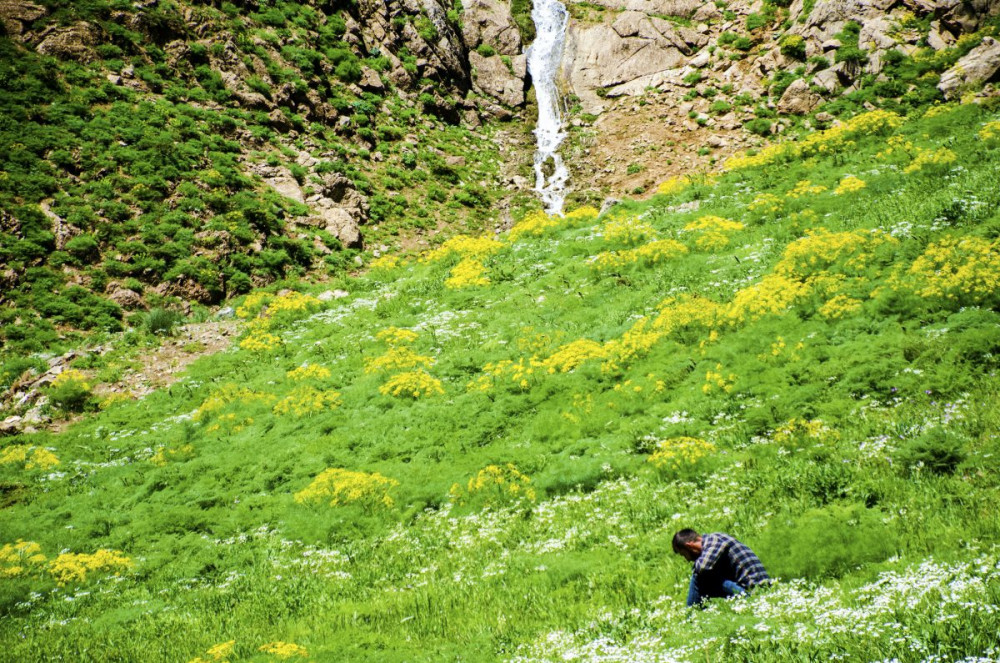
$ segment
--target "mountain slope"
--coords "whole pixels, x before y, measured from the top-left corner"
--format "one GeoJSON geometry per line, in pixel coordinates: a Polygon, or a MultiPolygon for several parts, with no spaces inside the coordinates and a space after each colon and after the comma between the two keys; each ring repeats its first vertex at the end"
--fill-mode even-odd
{"type": "Polygon", "coordinates": [[[115,404],[62,435],[18,436],[3,447],[2,638],[5,656],[113,660],[275,660],[272,648],[324,660],[739,660],[988,658],[994,656],[1000,591],[997,449],[999,417],[996,374],[1000,345],[1000,198],[993,181],[1000,156],[1000,119],[990,106],[946,104],[912,120],[881,110],[729,162],[723,175],[671,181],[651,201],[625,203],[598,217],[595,209],[579,209],[560,219],[530,214],[501,239],[456,237],[413,261],[383,258],[364,277],[333,280],[349,297],[324,302],[317,292],[253,293],[236,310],[246,327],[237,347],[194,364],[188,378],[139,402],[115,404]],[[681,604],[689,567],[670,553],[670,535],[684,526],[731,532],[755,547],[780,584],[746,599],[686,615],[681,604]]]}

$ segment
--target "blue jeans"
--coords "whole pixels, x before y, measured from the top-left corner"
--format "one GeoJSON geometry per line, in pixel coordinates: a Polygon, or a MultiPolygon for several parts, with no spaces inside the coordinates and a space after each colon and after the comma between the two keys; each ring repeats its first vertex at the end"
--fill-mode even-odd
{"type": "Polygon", "coordinates": [[[712,598],[726,598],[747,592],[743,587],[731,580],[724,580],[717,582],[704,578],[700,579],[694,574],[692,574],[687,601],[687,606],[692,607],[701,604],[705,599],[712,598]]]}

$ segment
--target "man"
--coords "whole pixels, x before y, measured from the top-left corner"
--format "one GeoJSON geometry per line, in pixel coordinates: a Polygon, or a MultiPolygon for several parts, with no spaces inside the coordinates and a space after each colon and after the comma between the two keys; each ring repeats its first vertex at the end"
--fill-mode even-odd
{"type": "Polygon", "coordinates": [[[723,598],[741,594],[758,585],[769,583],[769,578],[759,558],[745,545],[731,536],[721,533],[711,533],[703,536],[693,529],[682,529],[674,535],[672,545],[675,552],[694,564],[687,602],[688,607],[699,605],[706,598],[723,598]]]}

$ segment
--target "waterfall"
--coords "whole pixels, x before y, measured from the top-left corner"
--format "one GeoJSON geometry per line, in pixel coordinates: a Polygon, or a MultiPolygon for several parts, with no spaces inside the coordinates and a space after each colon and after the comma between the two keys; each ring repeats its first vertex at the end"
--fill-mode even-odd
{"type": "Polygon", "coordinates": [[[557,150],[566,135],[562,128],[557,82],[568,21],[568,13],[564,5],[557,0],[534,0],[532,14],[537,36],[528,51],[527,64],[536,92],[538,108],[538,120],[534,131],[537,146],[534,161],[536,180],[535,189],[544,203],[548,214],[561,214],[565,195],[564,190],[570,174],[557,150]]]}

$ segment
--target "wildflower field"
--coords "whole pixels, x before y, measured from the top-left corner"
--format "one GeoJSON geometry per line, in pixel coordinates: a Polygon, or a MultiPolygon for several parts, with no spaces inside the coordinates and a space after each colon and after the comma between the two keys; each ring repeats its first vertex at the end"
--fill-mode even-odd
{"type": "Polygon", "coordinates": [[[720,173],[674,181],[648,201],[622,203],[602,215],[586,207],[555,218],[536,212],[497,238],[453,237],[421,256],[380,259],[364,276],[323,284],[350,292],[347,298],[321,302],[318,289],[249,295],[237,311],[246,328],[231,350],[196,362],[182,381],[137,401],[119,401],[61,433],[4,438],[0,454],[0,660],[147,661],[965,661],[1000,661],[1000,185],[1000,122],[994,110],[957,103],[911,119],[876,110],[809,137],[734,159],[720,173]],[[681,527],[730,532],[753,547],[778,582],[749,596],[688,612],[683,603],[691,566],[670,551],[670,538],[681,527]]]}

